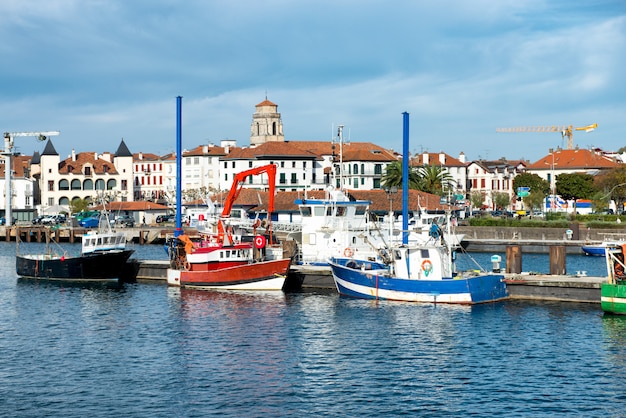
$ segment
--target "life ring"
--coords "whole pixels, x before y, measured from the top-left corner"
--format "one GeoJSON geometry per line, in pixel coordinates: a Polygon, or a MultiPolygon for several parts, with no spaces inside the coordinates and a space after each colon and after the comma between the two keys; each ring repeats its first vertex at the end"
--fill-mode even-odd
{"type": "Polygon", "coordinates": [[[427,259],[426,259],[421,263],[421,267],[427,277],[430,274],[433,269],[433,266],[431,261],[427,259]]]}
{"type": "Polygon", "coordinates": [[[344,250],[344,256],[347,257],[352,257],[354,254],[353,250],[349,247],[346,247],[344,250]]]}
{"type": "Polygon", "coordinates": [[[266,240],[265,236],[261,235],[257,235],[254,239],[254,242],[255,248],[259,249],[264,248],[266,244],[266,240]]]}

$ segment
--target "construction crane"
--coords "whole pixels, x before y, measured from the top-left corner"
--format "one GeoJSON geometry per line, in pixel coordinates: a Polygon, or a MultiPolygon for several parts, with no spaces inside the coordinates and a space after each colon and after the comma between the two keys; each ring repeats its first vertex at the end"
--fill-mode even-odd
{"type": "Polygon", "coordinates": [[[567,137],[567,149],[573,149],[573,131],[583,131],[588,132],[592,131],[598,127],[598,123],[594,123],[583,127],[579,127],[573,128],[572,125],[566,126],[546,126],[502,128],[497,128],[495,132],[561,132],[563,138],[567,137]]]}
{"type": "Polygon", "coordinates": [[[12,169],[11,158],[13,151],[14,142],[13,137],[37,137],[38,140],[43,141],[49,137],[58,135],[61,133],[57,131],[48,131],[46,132],[12,132],[14,133],[6,132],[4,134],[4,140],[5,144],[4,151],[0,153],[0,155],[5,155],[5,173],[6,203],[5,216],[6,226],[12,226],[12,190],[11,173],[12,169]]]}

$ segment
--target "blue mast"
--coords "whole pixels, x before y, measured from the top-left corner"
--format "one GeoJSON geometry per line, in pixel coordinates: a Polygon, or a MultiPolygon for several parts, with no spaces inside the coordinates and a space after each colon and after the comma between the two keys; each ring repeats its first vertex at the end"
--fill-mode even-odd
{"type": "Polygon", "coordinates": [[[182,125],[182,97],[177,95],[176,102],[176,176],[176,227],[173,235],[178,238],[182,233],[181,204],[182,200],[182,125]]]}
{"type": "Polygon", "coordinates": [[[402,241],[403,245],[408,245],[408,222],[409,218],[408,213],[409,185],[409,115],[407,112],[403,112],[403,154],[402,175],[403,179],[402,186],[402,226],[403,232],[402,241]]]}

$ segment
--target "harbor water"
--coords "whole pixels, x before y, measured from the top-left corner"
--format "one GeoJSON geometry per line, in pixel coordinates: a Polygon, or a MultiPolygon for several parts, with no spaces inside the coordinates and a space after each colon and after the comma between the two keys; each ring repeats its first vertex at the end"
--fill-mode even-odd
{"type": "MultiPolygon", "coordinates": [[[[599,304],[511,301],[470,307],[369,301],[341,298],[333,291],[253,293],[213,292],[169,288],[163,283],[142,282],[118,285],[83,285],[18,279],[15,274],[15,244],[0,243],[0,346],[2,357],[0,372],[0,415],[15,417],[93,417],[320,416],[508,416],[626,416],[626,318],[602,315],[599,304]]],[[[166,258],[161,246],[137,247],[135,257],[149,259],[166,258]]],[[[582,257],[575,268],[592,273],[603,260],[582,257]]],[[[524,270],[541,271],[544,261],[524,259],[524,270]]]]}

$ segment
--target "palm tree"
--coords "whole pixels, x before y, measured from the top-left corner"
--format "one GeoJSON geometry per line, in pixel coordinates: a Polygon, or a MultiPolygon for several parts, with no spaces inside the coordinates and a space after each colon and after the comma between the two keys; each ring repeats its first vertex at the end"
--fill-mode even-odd
{"type": "MultiPolygon", "coordinates": [[[[381,180],[382,186],[383,188],[398,187],[398,188],[402,187],[403,181],[403,172],[402,161],[395,161],[386,166],[386,172],[383,176],[381,180]]],[[[409,167],[409,189],[417,189],[419,184],[419,177],[416,171],[413,167],[409,167]]]]}
{"type": "Polygon", "coordinates": [[[416,170],[419,177],[419,190],[433,194],[442,195],[445,189],[449,189],[453,186],[454,180],[452,176],[440,166],[434,165],[423,165],[416,170]]]}

